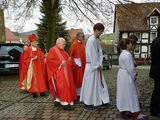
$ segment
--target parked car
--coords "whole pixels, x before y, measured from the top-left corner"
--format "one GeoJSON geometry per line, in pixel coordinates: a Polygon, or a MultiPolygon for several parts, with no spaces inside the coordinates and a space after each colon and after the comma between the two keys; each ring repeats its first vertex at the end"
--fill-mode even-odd
{"type": "Polygon", "coordinates": [[[0,74],[9,73],[18,73],[19,71],[20,56],[23,51],[23,44],[17,43],[0,43],[0,74]]]}
{"type": "Polygon", "coordinates": [[[103,53],[103,68],[107,68],[105,69],[111,70],[112,66],[112,63],[111,56],[110,56],[104,52],[103,53]]]}

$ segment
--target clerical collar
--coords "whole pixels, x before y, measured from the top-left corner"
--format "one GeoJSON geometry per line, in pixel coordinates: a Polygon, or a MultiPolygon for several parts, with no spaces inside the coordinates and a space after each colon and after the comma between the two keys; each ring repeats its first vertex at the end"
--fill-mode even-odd
{"type": "Polygon", "coordinates": [[[79,43],[83,43],[82,42],[78,40],[79,43]]]}
{"type": "Polygon", "coordinates": [[[37,47],[35,47],[31,46],[32,50],[33,51],[37,51],[37,47]]]}

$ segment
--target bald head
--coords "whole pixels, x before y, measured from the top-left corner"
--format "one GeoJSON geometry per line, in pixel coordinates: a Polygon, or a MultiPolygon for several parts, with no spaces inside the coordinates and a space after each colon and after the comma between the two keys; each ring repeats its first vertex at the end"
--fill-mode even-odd
{"type": "Polygon", "coordinates": [[[61,37],[62,38],[58,38],[56,42],[56,44],[59,48],[64,49],[65,47],[65,39],[61,37]]]}

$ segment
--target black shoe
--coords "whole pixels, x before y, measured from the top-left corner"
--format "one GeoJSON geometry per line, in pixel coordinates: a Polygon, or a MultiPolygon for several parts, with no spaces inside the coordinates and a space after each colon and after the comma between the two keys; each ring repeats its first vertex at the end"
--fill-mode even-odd
{"type": "Polygon", "coordinates": [[[151,116],[160,117],[160,113],[151,113],[151,116]]]}
{"type": "Polygon", "coordinates": [[[139,104],[140,108],[142,108],[142,104],[143,105],[140,101],[139,104]]]}
{"type": "Polygon", "coordinates": [[[61,106],[60,102],[56,102],[55,100],[54,105],[56,107],[60,107],[61,106]]]}
{"type": "Polygon", "coordinates": [[[81,100],[80,99],[80,96],[77,96],[77,101],[81,100]]]}
{"type": "Polygon", "coordinates": [[[75,100],[74,103],[75,104],[79,104],[79,101],[75,100]]]}
{"type": "Polygon", "coordinates": [[[101,107],[106,108],[113,108],[113,105],[109,103],[105,103],[107,104],[102,104],[101,107]]]}
{"type": "Polygon", "coordinates": [[[129,119],[131,116],[132,118],[132,113],[128,111],[124,112],[121,112],[120,115],[122,118],[129,119]]]}
{"type": "Polygon", "coordinates": [[[64,105],[63,108],[64,106],[64,110],[73,110],[73,107],[70,105],[64,105]]]}
{"type": "Polygon", "coordinates": [[[84,111],[88,111],[93,112],[97,110],[91,105],[88,105],[84,104],[84,111]]]}
{"type": "Polygon", "coordinates": [[[41,92],[40,95],[42,97],[48,96],[44,93],[46,92],[41,92]]]}
{"type": "Polygon", "coordinates": [[[38,97],[37,93],[32,93],[33,98],[38,98],[38,97]]]}

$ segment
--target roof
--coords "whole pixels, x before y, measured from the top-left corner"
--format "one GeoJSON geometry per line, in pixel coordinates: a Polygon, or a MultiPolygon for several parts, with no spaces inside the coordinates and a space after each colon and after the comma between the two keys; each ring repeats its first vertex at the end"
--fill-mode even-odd
{"type": "MultiPolygon", "coordinates": [[[[145,30],[145,31],[149,30],[149,26],[147,24],[147,19],[150,15],[154,15],[151,13],[154,12],[155,9],[158,13],[160,10],[160,2],[155,2],[153,3],[139,3],[123,4],[117,4],[115,7],[115,19],[117,19],[118,25],[120,31],[134,31],[145,30]]],[[[115,25],[114,26],[115,28],[115,25]]]]}
{"type": "Polygon", "coordinates": [[[81,29],[73,29],[73,28],[69,30],[70,40],[70,42],[74,42],[72,41],[76,40],[76,34],[79,32],[83,32],[83,30],[81,29]]]}
{"type": "Polygon", "coordinates": [[[6,41],[7,42],[11,42],[9,41],[15,42],[19,42],[19,40],[9,29],[5,27],[6,41]]]}

